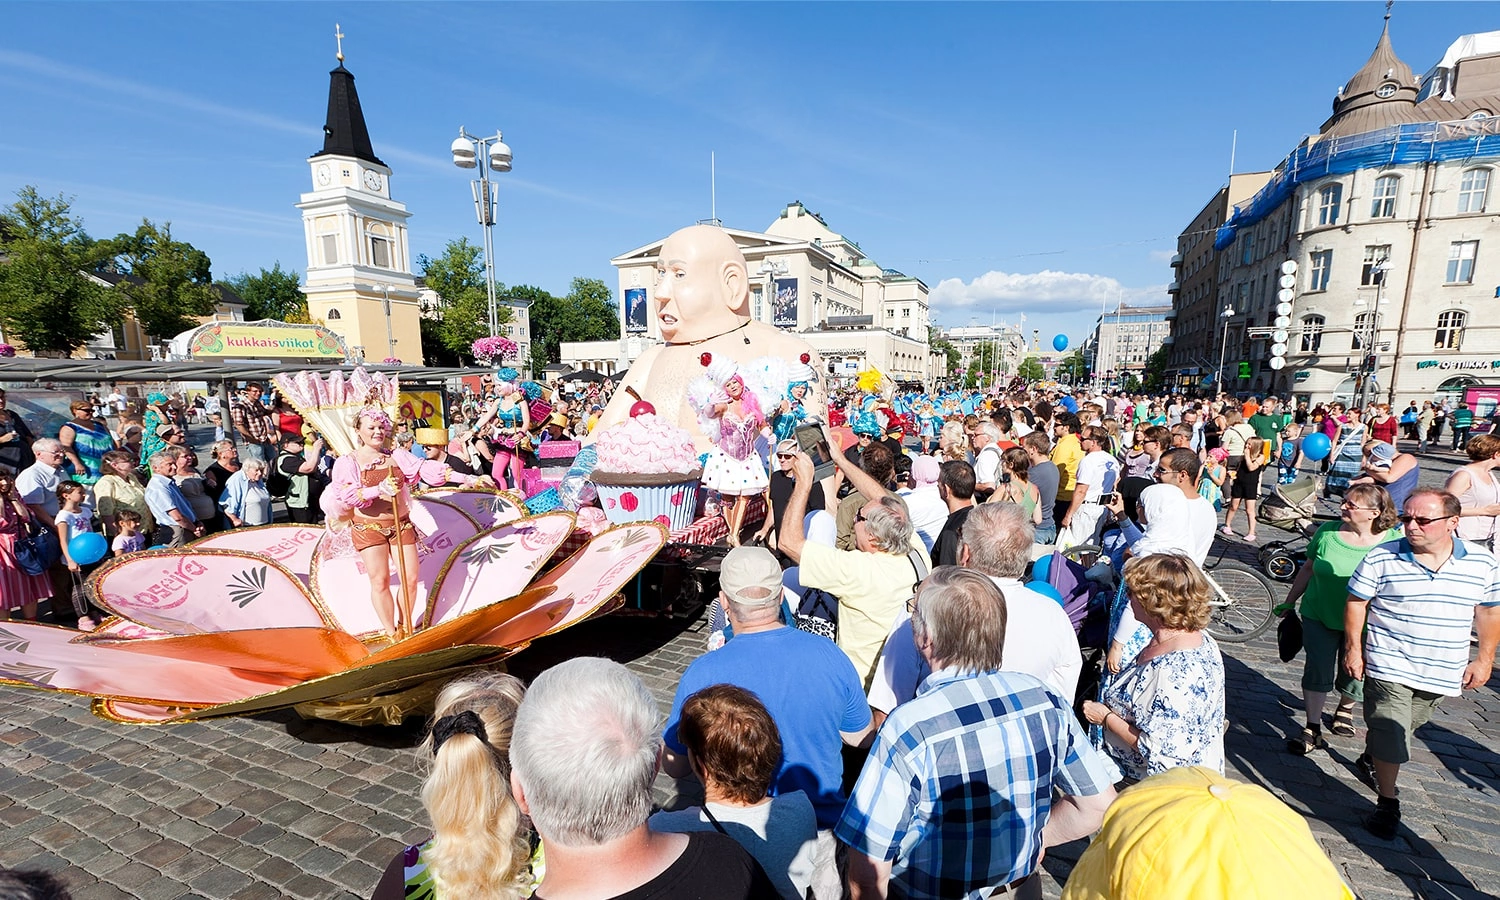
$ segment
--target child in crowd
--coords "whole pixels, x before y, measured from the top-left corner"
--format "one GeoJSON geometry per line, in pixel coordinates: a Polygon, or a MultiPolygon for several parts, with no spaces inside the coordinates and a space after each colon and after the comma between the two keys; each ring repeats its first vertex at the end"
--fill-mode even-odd
{"type": "Polygon", "coordinates": [[[119,530],[112,543],[112,549],[115,557],[122,557],[145,549],[145,536],[139,532],[142,520],[141,516],[133,510],[121,509],[116,513],[116,519],[119,530]]]}
{"type": "Polygon", "coordinates": [[[73,538],[93,531],[92,513],[84,508],[85,490],[81,483],[71,480],[63,480],[56,490],[60,506],[55,523],[61,547],[63,561],[73,577],[74,587],[71,593],[72,604],[77,617],[77,626],[80,631],[93,631],[97,625],[91,616],[86,594],[81,587],[85,568],[71,557],[69,547],[73,538]]]}
{"type": "Polygon", "coordinates": [[[226,439],[226,434],[222,414],[215,412],[210,415],[210,422],[214,429],[214,441],[218,442],[226,439]]]}

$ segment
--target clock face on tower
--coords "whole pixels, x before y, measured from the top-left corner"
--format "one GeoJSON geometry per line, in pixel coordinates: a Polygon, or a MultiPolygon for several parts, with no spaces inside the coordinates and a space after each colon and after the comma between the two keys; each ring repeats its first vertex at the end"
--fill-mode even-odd
{"type": "Polygon", "coordinates": [[[319,185],[326,186],[331,182],[331,169],[329,165],[325,163],[318,166],[316,173],[316,178],[319,185]]]}
{"type": "Polygon", "coordinates": [[[380,190],[382,183],[382,179],[380,174],[372,170],[365,170],[363,178],[364,184],[369,190],[376,191],[380,190]]]}

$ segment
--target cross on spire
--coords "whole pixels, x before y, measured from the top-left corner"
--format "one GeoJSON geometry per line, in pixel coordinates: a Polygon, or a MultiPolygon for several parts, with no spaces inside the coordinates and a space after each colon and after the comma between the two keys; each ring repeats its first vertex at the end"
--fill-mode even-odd
{"type": "Polygon", "coordinates": [[[1386,9],[1384,19],[1388,22],[1391,16],[1391,11],[1394,0],[1386,0],[1386,9]]]}
{"type": "MultiPolygon", "coordinates": [[[[337,45],[336,59],[341,63],[345,60],[342,51],[342,39],[345,35],[341,31],[340,25],[336,22],[335,29],[335,34],[337,45]]],[[[1387,12],[1387,18],[1390,16],[1387,12]]],[[[1387,5],[1389,7],[1389,1],[1387,5]]]]}

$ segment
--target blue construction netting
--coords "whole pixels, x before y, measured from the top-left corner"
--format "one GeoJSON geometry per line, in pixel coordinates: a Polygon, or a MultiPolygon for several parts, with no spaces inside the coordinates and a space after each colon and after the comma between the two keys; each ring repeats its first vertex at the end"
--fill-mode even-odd
{"type": "Polygon", "coordinates": [[[1214,244],[1215,251],[1221,251],[1232,245],[1238,229],[1258,223],[1288,199],[1298,185],[1330,176],[1351,173],[1358,170],[1436,161],[1500,157],[1500,129],[1494,119],[1400,125],[1362,134],[1328,139],[1299,147],[1277,166],[1270,181],[1243,207],[1237,205],[1229,220],[1217,229],[1214,244]]]}

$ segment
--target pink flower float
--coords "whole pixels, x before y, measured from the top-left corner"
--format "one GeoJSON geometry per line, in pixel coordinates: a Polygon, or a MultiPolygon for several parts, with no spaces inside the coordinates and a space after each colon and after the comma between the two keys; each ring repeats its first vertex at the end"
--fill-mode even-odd
{"type": "Polygon", "coordinates": [[[476,360],[485,365],[501,362],[515,358],[520,349],[515,341],[500,336],[494,336],[477,339],[471,346],[471,351],[476,360]]]}
{"type": "Polygon", "coordinates": [[[546,636],[617,607],[619,592],[667,542],[667,529],[654,521],[608,527],[555,566],[552,561],[574,530],[574,515],[561,511],[529,516],[513,494],[444,488],[416,495],[410,513],[419,535],[418,630],[394,644],[382,630],[369,600],[369,583],[348,534],[305,525],[281,524],[240,529],[204,538],[181,549],[149,551],[106,564],[86,584],[96,603],[113,615],[91,635],[43,624],[0,622],[0,683],[92,697],[94,714],[119,723],[161,724],[295,707],[300,714],[361,724],[396,723],[426,702],[441,683],[466,670],[499,662],[546,636]]]}

